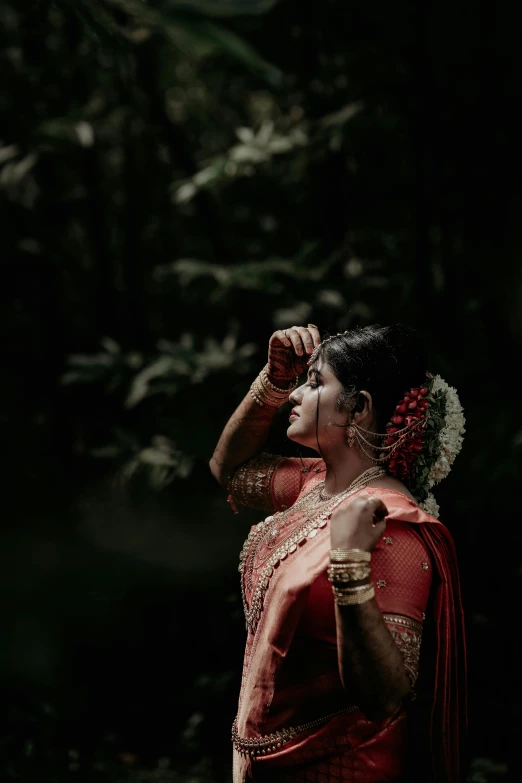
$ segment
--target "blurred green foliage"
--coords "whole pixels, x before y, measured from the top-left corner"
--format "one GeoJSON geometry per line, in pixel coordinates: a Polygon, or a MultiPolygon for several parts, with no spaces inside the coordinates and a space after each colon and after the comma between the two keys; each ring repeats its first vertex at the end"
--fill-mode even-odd
{"type": "MultiPolygon", "coordinates": [[[[512,493],[519,483],[522,430],[518,389],[513,379],[522,340],[518,169],[521,156],[518,99],[522,70],[515,21],[500,10],[439,4],[436,9],[407,2],[355,4],[332,0],[308,5],[286,0],[36,0],[27,6],[0,0],[0,190],[5,304],[0,315],[7,339],[1,419],[8,462],[5,502],[17,510],[7,520],[54,517],[80,497],[117,476],[131,494],[138,483],[144,519],[161,503],[179,513],[179,530],[194,524],[189,512],[194,497],[201,497],[200,514],[219,516],[221,497],[208,476],[207,463],[222,426],[266,358],[267,341],[273,329],[311,320],[330,333],[364,323],[409,321],[425,332],[434,371],[458,388],[468,422],[464,450],[436,496],[459,549],[470,637],[471,703],[482,716],[474,725],[470,753],[479,756],[470,773],[472,781],[504,776],[508,750],[485,716],[508,713],[519,721],[520,705],[505,703],[513,676],[500,663],[509,645],[510,610],[476,571],[491,546],[506,546],[491,536],[491,523],[513,518],[512,493]],[[485,682],[476,649],[486,651],[496,678],[485,682]]],[[[221,782],[227,776],[227,745],[195,762],[204,733],[218,717],[215,699],[235,699],[233,674],[219,658],[203,689],[206,717],[201,726],[187,702],[176,726],[179,773],[163,761],[164,780],[176,780],[192,768],[192,779],[221,782]]],[[[520,589],[519,528],[514,525],[505,567],[512,590],[520,589]]],[[[218,624],[230,617],[225,584],[214,605],[218,624]]],[[[25,727],[14,743],[30,761],[32,752],[25,727]]],[[[294,453],[282,436],[274,435],[273,446],[294,453]]],[[[201,693],[189,675],[184,693],[201,693]]],[[[45,719],[28,716],[27,726],[45,719]]],[[[11,778],[21,766],[13,759],[11,778]]]]}

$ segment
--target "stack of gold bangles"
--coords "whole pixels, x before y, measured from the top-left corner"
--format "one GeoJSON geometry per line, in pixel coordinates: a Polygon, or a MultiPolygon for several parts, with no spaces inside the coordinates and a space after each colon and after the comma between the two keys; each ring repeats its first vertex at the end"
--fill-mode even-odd
{"type": "Polygon", "coordinates": [[[275,407],[279,407],[287,401],[290,394],[297,386],[298,382],[298,375],[287,389],[282,389],[272,384],[268,377],[266,365],[251,385],[250,392],[256,403],[261,406],[275,407]]]}
{"type": "Polygon", "coordinates": [[[328,579],[332,585],[335,602],[339,605],[356,605],[364,603],[372,599],[375,593],[371,578],[371,570],[370,565],[371,553],[360,549],[331,549],[330,554],[330,565],[328,569],[328,579]]]}

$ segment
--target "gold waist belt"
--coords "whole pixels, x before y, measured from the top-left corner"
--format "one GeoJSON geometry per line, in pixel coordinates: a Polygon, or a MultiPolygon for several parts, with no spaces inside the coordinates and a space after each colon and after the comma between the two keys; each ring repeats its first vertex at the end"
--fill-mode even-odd
{"type": "Polygon", "coordinates": [[[245,738],[240,736],[237,731],[236,719],[233,724],[232,729],[232,741],[235,748],[238,752],[252,757],[262,755],[275,751],[295,737],[297,734],[322,725],[326,723],[332,718],[337,716],[350,714],[358,710],[357,706],[352,705],[337,711],[326,716],[295,727],[291,727],[278,731],[274,733],[253,738],[245,738]]]}

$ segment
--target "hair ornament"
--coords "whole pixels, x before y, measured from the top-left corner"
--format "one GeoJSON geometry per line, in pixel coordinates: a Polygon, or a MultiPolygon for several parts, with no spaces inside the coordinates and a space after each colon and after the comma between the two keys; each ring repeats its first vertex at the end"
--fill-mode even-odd
{"type": "Polygon", "coordinates": [[[353,330],[345,330],[344,332],[340,332],[323,339],[319,345],[315,347],[307,363],[308,366],[310,366],[316,361],[319,350],[327,343],[334,339],[345,335],[351,332],[353,330]]]}
{"type": "Polygon", "coordinates": [[[438,506],[430,490],[448,475],[455,459],[461,449],[465,432],[465,420],[462,407],[456,389],[450,386],[438,375],[434,376],[428,375],[428,382],[425,387],[410,390],[397,405],[393,416],[387,427],[388,439],[384,442],[389,445],[397,441],[403,431],[399,428],[402,423],[412,433],[401,442],[393,452],[388,463],[388,472],[405,482],[424,510],[436,517],[438,516],[438,506]]]}

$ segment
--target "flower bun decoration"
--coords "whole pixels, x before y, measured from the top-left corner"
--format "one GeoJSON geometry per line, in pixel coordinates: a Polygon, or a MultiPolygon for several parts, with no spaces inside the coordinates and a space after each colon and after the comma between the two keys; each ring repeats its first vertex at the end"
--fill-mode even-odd
{"type": "Polygon", "coordinates": [[[424,510],[437,518],[439,509],[434,497],[430,490],[449,474],[455,458],[462,448],[465,420],[456,390],[448,385],[439,375],[433,376],[428,374],[426,384],[421,387],[412,388],[398,403],[386,430],[387,436],[385,442],[389,455],[388,472],[405,483],[424,510]]]}

